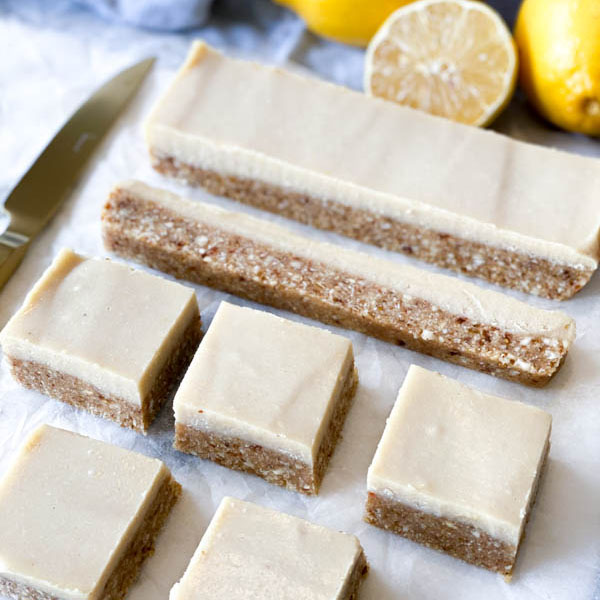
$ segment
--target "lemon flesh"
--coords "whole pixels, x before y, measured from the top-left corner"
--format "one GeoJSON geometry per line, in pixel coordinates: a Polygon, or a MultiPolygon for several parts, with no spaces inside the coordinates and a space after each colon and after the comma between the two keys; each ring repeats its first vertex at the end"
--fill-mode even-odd
{"type": "Polygon", "coordinates": [[[530,101],[545,118],[561,128],[594,136],[600,136],[600,0],[524,0],[519,13],[515,30],[515,36],[522,64],[520,82],[530,101]]]}
{"type": "Polygon", "coordinates": [[[513,95],[518,67],[518,62],[514,41],[502,18],[493,10],[484,4],[467,0],[420,0],[397,10],[386,21],[370,43],[367,51],[365,69],[365,90],[372,95],[460,122],[480,126],[489,124],[502,110],[513,95]]]}

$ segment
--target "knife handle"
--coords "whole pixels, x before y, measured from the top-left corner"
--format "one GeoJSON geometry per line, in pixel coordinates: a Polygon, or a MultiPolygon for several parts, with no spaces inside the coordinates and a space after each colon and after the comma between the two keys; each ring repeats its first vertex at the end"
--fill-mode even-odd
{"type": "Polygon", "coordinates": [[[0,235],[0,291],[22,261],[29,245],[29,238],[12,230],[10,228],[0,235]]]}

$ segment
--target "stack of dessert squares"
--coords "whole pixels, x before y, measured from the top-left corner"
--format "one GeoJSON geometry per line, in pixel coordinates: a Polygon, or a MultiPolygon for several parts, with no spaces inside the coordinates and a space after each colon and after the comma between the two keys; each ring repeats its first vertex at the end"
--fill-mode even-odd
{"type": "MultiPolygon", "coordinates": [[[[585,285],[598,265],[598,219],[594,205],[600,183],[596,161],[519,143],[493,133],[452,123],[274,68],[233,60],[198,42],[146,123],[146,136],[154,167],[162,173],[238,201],[497,284],[553,299],[567,299],[585,285]],[[544,175],[530,166],[544,162],[544,175]],[[577,180],[577,199],[569,194],[577,180]]],[[[59,253],[0,334],[3,353],[15,379],[24,386],[145,435],[168,399],[174,398],[174,448],[300,493],[317,496],[351,408],[359,380],[352,345],[347,337],[263,311],[222,302],[204,336],[195,290],[185,285],[108,259],[88,258],[66,248],[59,253]]],[[[542,387],[558,372],[575,338],[575,322],[563,312],[546,310],[459,279],[302,236],[274,223],[130,181],[116,185],[104,207],[101,227],[106,250],[177,278],[210,287],[523,384],[542,387]]],[[[551,416],[539,408],[483,393],[413,364],[405,377],[366,476],[364,520],[370,524],[505,576],[511,576],[550,448],[551,416]]],[[[162,461],[44,424],[29,435],[0,485],[0,594],[10,598],[107,600],[126,597],[182,489],[162,461]]],[[[180,581],[171,589],[170,600],[271,598],[278,599],[350,600],[356,598],[369,565],[358,538],[240,499],[224,497],[180,581]]]]}

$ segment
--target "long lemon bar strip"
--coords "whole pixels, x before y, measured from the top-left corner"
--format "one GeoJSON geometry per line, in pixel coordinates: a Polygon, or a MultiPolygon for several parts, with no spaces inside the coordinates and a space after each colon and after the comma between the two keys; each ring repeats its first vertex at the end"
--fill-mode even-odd
{"type": "Polygon", "coordinates": [[[154,167],[161,172],[222,195],[310,224],[499,284],[554,299],[567,299],[588,283],[600,256],[600,161],[520,142],[496,133],[462,125],[314,79],[304,77],[277,68],[226,58],[200,41],[192,45],[189,56],[146,122],[146,136],[154,167]]]}
{"type": "Polygon", "coordinates": [[[114,188],[104,208],[102,218],[103,239],[107,249],[180,278],[216,288],[265,304],[292,311],[323,322],[348,328],[458,364],[529,385],[543,386],[559,368],[575,336],[575,321],[561,312],[538,309],[500,293],[482,289],[473,284],[298,235],[287,229],[266,221],[201,202],[193,202],[137,182],[129,182],[114,188]]]}

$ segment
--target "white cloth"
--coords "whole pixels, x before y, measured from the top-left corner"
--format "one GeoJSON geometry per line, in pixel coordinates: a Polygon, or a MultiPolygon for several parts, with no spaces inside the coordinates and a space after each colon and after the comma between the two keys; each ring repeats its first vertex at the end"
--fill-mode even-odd
{"type": "Polygon", "coordinates": [[[86,5],[95,10],[105,18],[121,20],[131,25],[152,29],[176,31],[198,27],[204,24],[208,16],[212,0],[76,0],[81,4],[86,5]]]}

